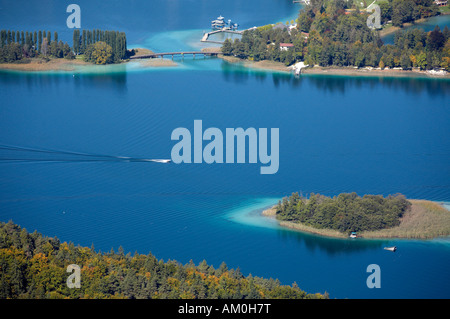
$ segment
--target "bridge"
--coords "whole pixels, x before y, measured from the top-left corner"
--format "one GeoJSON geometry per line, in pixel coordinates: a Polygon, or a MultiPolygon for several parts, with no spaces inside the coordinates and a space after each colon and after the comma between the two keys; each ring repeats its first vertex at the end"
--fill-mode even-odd
{"type": "Polygon", "coordinates": [[[183,57],[186,55],[191,55],[195,58],[196,55],[211,56],[216,56],[221,53],[220,50],[216,50],[218,51],[190,51],[170,52],[154,53],[145,55],[135,56],[130,57],[130,59],[144,59],[161,57],[162,58],[165,56],[172,56],[172,60],[176,55],[180,55],[183,57]]]}

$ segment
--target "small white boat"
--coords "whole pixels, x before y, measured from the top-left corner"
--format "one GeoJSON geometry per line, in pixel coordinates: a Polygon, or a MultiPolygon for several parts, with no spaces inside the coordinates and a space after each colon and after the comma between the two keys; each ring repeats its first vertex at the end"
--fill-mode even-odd
{"type": "Polygon", "coordinates": [[[356,232],[352,232],[349,237],[352,238],[357,238],[357,233],[356,232]]]}
{"type": "Polygon", "coordinates": [[[395,252],[397,249],[397,247],[395,246],[391,246],[393,247],[384,247],[385,250],[387,250],[395,252]]]}
{"type": "Polygon", "coordinates": [[[148,160],[148,161],[160,163],[169,163],[172,161],[169,159],[150,159],[152,160],[148,160]]]}

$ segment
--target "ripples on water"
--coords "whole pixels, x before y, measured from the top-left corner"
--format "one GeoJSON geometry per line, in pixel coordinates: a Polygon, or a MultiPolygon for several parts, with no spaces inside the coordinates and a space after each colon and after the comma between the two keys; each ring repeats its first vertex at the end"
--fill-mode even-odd
{"type": "MultiPolygon", "coordinates": [[[[332,297],[379,298],[420,297],[445,297],[450,283],[448,272],[449,256],[447,239],[431,241],[366,241],[336,240],[284,230],[271,221],[259,218],[259,211],[294,191],[323,193],[327,195],[349,192],[387,194],[401,192],[409,197],[445,201],[450,199],[449,141],[450,123],[448,100],[450,81],[429,79],[369,78],[311,75],[297,79],[290,75],[246,69],[218,59],[174,59],[181,64],[180,68],[143,70],[132,66],[111,66],[103,75],[80,68],[74,73],[23,74],[10,72],[0,74],[2,100],[0,127],[0,221],[12,220],[31,231],[35,229],[45,234],[106,251],[121,246],[128,251],[144,253],[151,251],[159,258],[199,262],[204,259],[217,266],[224,260],[231,267],[239,267],[246,274],[278,278],[285,283],[296,282],[308,292],[329,292],[332,297]],[[135,159],[168,158],[173,143],[170,139],[171,131],[178,127],[192,128],[194,119],[202,119],[205,127],[280,127],[280,171],[272,176],[259,175],[259,164],[225,165],[163,165],[138,161],[124,161],[123,157],[135,159]],[[367,264],[379,263],[383,270],[383,289],[374,292],[365,286],[367,264]],[[399,247],[398,253],[392,254],[381,248],[394,244],[399,247]]],[[[296,15],[289,0],[279,10],[280,2],[266,0],[260,6],[276,8],[257,22],[245,9],[251,3],[207,1],[204,7],[185,8],[190,2],[158,2],[141,12],[152,12],[161,6],[163,14],[152,19],[139,16],[127,27],[122,25],[126,11],[103,23],[126,31],[140,25],[142,29],[128,32],[132,43],[160,50],[197,47],[196,39],[204,21],[221,13],[247,25],[269,23],[271,14],[281,17],[296,15]],[[155,34],[149,34],[149,30],[165,19],[170,22],[155,34]],[[182,23],[179,16],[201,12],[201,16],[182,23]]],[[[84,21],[89,26],[89,12],[84,21]]]]}

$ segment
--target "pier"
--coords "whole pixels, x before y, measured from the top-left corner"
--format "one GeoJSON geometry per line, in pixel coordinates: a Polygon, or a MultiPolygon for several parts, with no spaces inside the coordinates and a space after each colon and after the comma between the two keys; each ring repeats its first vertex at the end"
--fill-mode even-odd
{"type": "Polygon", "coordinates": [[[186,55],[191,55],[195,58],[196,55],[211,56],[216,56],[220,54],[220,50],[216,50],[218,51],[190,51],[170,52],[154,53],[146,55],[136,56],[134,56],[130,57],[130,61],[132,59],[144,59],[155,58],[159,57],[162,58],[165,56],[172,56],[172,60],[176,55],[180,55],[183,57],[186,55]]]}
{"type": "Polygon", "coordinates": [[[216,18],[217,19],[211,21],[211,27],[212,31],[210,32],[204,32],[201,42],[205,42],[219,44],[223,44],[223,41],[217,41],[209,40],[209,37],[214,34],[221,33],[226,33],[237,34],[242,35],[243,31],[238,31],[238,25],[237,23],[233,23],[231,19],[230,19],[226,23],[224,17],[220,15],[220,16],[216,18]]]}
{"type": "Polygon", "coordinates": [[[245,31],[230,30],[228,29],[224,29],[222,30],[216,30],[209,32],[205,32],[201,40],[201,42],[206,42],[210,43],[223,44],[223,42],[209,40],[209,37],[214,34],[221,33],[227,33],[236,34],[243,35],[241,34],[245,31]]]}

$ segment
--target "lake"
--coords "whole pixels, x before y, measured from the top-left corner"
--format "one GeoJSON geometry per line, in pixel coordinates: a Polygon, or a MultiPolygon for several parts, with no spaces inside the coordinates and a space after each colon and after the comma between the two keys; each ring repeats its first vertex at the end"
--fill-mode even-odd
{"type": "MultiPolygon", "coordinates": [[[[332,298],[449,298],[450,274],[450,242],[448,238],[429,240],[363,240],[331,239],[282,229],[273,220],[261,217],[260,212],[293,192],[336,195],[342,192],[356,192],[360,195],[401,193],[411,198],[450,202],[450,125],[450,80],[307,75],[296,79],[293,75],[251,70],[213,58],[175,58],[180,67],[143,69],[133,64],[68,72],[23,73],[0,72],[0,221],[11,220],[25,228],[78,244],[106,251],[122,246],[126,252],[153,253],[157,258],[199,263],[204,259],[217,267],[224,260],[231,269],[239,267],[243,274],[276,278],[287,285],[296,282],[306,292],[328,292],[332,298]],[[192,129],[196,119],[202,120],[204,128],[279,128],[280,134],[280,167],[275,175],[260,175],[260,164],[166,164],[124,160],[121,156],[139,159],[168,158],[175,142],[171,140],[171,132],[180,126],[192,129]],[[369,264],[378,264],[381,269],[381,289],[369,289],[366,284],[369,264]],[[393,244],[399,249],[394,253],[382,249],[393,244]]],[[[244,28],[293,19],[300,7],[290,1],[161,1],[140,3],[122,1],[95,3],[80,1],[83,28],[99,28],[126,31],[129,47],[145,47],[158,51],[199,48],[202,32],[218,14],[231,18],[244,28]]],[[[36,3],[0,1],[2,28],[57,30],[62,39],[71,43],[72,33],[65,25],[65,4],[55,0],[36,3]]]]}

